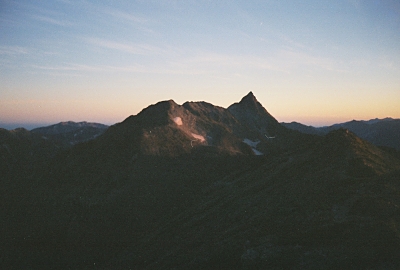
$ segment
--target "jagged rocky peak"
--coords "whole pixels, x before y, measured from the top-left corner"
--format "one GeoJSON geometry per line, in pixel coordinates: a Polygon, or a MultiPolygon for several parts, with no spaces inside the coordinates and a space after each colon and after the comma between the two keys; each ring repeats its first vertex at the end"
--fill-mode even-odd
{"type": "Polygon", "coordinates": [[[245,108],[246,110],[250,110],[254,112],[261,113],[263,114],[266,113],[271,117],[272,117],[257,99],[252,92],[250,92],[245,96],[243,97],[239,103],[236,103],[231,106],[236,105],[240,106],[241,108],[245,108]]]}
{"type": "Polygon", "coordinates": [[[237,118],[241,122],[246,124],[250,130],[255,130],[258,132],[263,134],[267,133],[270,136],[276,135],[277,133],[284,132],[282,126],[278,122],[258,101],[252,92],[250,92],[244,97],[243,97],[239,103],[235,103],[228,107],[229,112],[237,118]]]}
{"type": "Polygon", "coordinates": [[[243,97],[239,103],[235,103],[228,107],[228,110],[234,114],[239,112],[237,111],[250,111],[256,113],[266,114],[270,117],[272,117],[256,98],[252,92],[250,92],[245,96],[243,97]]]}
{"type": "Polygon", "coordinates": [[[243,97],[239,103],[239,104],[244,105],[249,107],[253,107],[259,105],[257,106],[261,106],[261,105],[256,98],[252,92],[250,91],[247,95],[243,97]]]}

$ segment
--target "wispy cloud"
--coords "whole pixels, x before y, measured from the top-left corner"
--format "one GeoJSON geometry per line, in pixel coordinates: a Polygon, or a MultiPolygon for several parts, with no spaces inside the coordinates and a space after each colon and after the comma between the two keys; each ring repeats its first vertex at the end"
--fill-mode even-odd
{"type": "Polygon", "coordinates": [[[155,34],[156,32],[152,29],[148,27],[148,23],[152,21],[147,17],[140,15],[126,12],[117,10],[110,10],[109,8],[105,8],[100,11],[107,15],[111,15],[111,17],[115,20],[121,21],[122,23],[126,23],[131,24],[134,28],[138,30],[146,33],[155,34]]]}
{"type": "Polygon", "coordinates": [[[149,20],[143,16],[135,15],[134,14],[121,11],[115,10],[106,9],[104,12],[116,18],[126,20],[133,22],[142,24],[148,22],[149,20]]]}
{"type": "Polygon", "coordinates": [[[74,64],[70,64],[66,63],[63,65],[52,66],[50,65],[46,66],[34,65],[31,66],[32,68],[42,70],[54,72],[119,72],[138,73],[149,72],[152,70],[140,65],[121,66],[101,65],[92,65],[74,64]]]}
{"type": "Polygon", "coordinates": [[[143,55],[154,54],[159,54],[163,52],[163,50],[155,46],[144,44],[136,44],[122,43],[109,40],[94,38],[85,38],[85,41],[93,45],[109,49],[117,50],[123,52],[131,54],[143,55]]]}
{"type": "Polygon", "coordinates": [[[52,65],[45,66],[35,65],[31,65],[32,68],[40,72],[44,72],[47,74],[61,76],[78,74],[76,75],[82,76],[83,72],[94,73],[116,73],[114,72],[122,73],[137,73],[160,74],[187,75],[201,74],[207,72],[206,70],[190,69],[183,67],[165,67],[145,66],[137,64],[133,65],[122,66],[102,65],[91,65],[73,64],[69,64],[65,63],[64,65],[50,66],[52,65]]]}
{"type": "Polygon", "coordinates": [[[59,26],[69,26],[73,25],[72,23],[68,21],[60,20],[45,16],[39,15],[33,15],[32,18],[39,21],[48,23],[59,26]]]}
{"type": "Polygon", "coordinates": [[[33,65],[31,66],[35,69],[45,70],[48,71],[87,71],[91,72],[100,71],[104,71],[104,69],[102,67],[98,66],[82,65],[78,64],[65,64],[63,65],[53,66],[49,66],[33,65]]]}
{"type": "Polygon", "coordinates": [[[163,50],[157,47],[144,45],[120,43],[108,40],[91,38],[86,40],[90,44],[131,54],[159,54],[163,61],[156,64],[152,61],[148,62],[123,65],[98,65],[65,63],[54,66],[36,65],[32,66],[34,69],[57,73],[77,73],[81,72],[94,73],[111,73],[115,72],[134,73],[163,74],[186,75],[207,74],[212,75],[225,73],[236,74],[247,74],[251,71],[269,71],[289,74],[299,69],[318,69],[336,72],[348,72],[345,64],[341,63],[334,59],[316,56],[298,49],[282,49],[273,54],[259,55],[248,54],[244,55],[229,54],[207,51],[203,51],[187,48],[180,48],[180,50],[174,50],[174,48],[167,48],[163,50]]]}
{"type": "Polygon", "coordinates": [[[29,50],[27,48],[18,46],[0,46],[0,55],[15,55],[28,54],[29,50]]]}

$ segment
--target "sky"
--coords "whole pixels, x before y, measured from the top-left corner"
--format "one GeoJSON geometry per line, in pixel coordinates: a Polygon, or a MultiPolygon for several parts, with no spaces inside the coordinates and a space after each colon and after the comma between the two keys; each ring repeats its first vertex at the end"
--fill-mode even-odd
{"type": "Polygon", "coordinates": [[[205,101],[225,108],[252,91],[260,103],[280,122],[300,122],[307,125],[320,126],[347,121],[389,117],[400,118],[400,2],[396,0],[263,0],[246,1],[222,0],[111,0],[48,0],[0,0],[0,127],[13,128],[20,126],[29,128],[67,121],[84,121],[113,124],[139,112],[144,108],[159,101],[172,99],[179,104],[189,101],[205,101]]]}

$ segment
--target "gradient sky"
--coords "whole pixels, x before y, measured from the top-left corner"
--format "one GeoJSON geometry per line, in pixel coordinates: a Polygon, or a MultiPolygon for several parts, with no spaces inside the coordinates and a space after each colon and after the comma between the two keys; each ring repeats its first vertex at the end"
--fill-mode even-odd
{"type": "Polygon", "coordinates": [[[205,101],[225,107],[239,100],[251,90],[265,108],[279,121],[289,122],[294,121],[317,126],[347,121],[387,117],[400,118],[400,2],[396,0],[306,0],[222,1],[214,0],[180,0],[92,1],[80,0],[18,1],[0,0],[0,128],[15,123],[26,126],[52,124],[64,121],[89,121],[110,124],[123,121],[127,117],[158,101],[171,99],[180,104],[186,101],[205,101]]]}

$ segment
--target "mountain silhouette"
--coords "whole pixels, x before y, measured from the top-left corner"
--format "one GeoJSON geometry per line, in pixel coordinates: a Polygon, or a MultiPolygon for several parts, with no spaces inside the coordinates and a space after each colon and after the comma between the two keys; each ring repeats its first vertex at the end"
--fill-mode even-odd
{"type": "Polygon", "coordinates": [[[262,134],[265,133],[270,134],[267,136],[274,136],[281,133],[285,131],[275,118],[267,112],[267,111],[257,100],[253,93],[249,91],[249,94],[242,98],[242,100],[238,103],[233,104],[227,108],[236,118],[252,130],[256,130],[262,134]]]}

